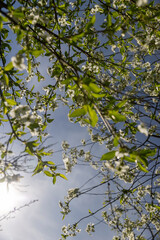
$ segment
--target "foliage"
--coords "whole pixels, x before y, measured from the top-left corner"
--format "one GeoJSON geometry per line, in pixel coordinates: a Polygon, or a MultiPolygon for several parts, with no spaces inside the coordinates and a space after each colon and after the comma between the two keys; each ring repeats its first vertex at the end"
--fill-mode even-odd
{"type": "MultiPolygon", "coordinates": [[[[89,214],[72,225],[63,228],[62,239],[75,235],[79,232],[78,225],[84,218],[93,218],[99,211],[103,221],[116,231],[117,235],[112,239],[156,239],[160,230],[160,218],[159,211],[160,195],[159,191],[160,181],[160,173],[159,162],[160,158],[159,147],[160,130],[159,126],[160,120],[160,79],[159,75],[160,71],[159,55],[160,43],[160,5],[156,1],[138,0],[129,1],[125,0],[84,0],[69,1],[57,0],[47,1],[43,0],[39,1],[12,1],[0,1],[0,46],[1,50],[0,85],[1,108],[0,113],[0,125],[10,127],[10,131],[7,135],[7,140],[0,145],[1,157],[1,174],[6,177],[8,169],[6,165],[11,143],[17,140],[22,143],[24,152],[39,159],[33,174],[43,171],[48,176],[53,178],[53,184],[56,180],[56,176],[66,178],[63,174],[55,172],[57,168],[55,164],[44,160],[52,152],[45,152],[41,144],[47,135],[47,126],[53,121],[52,114],[60,101],[69,107],[68,118],[73,122],[79,122],[82,127],[87,126],[91,138],[86,145],[84,140],[82,146],[73,149],[67,142],[62,142],[63,152],[63,159],[66,172],[71,172],[74,165],[82,161],[94,168],[98,173],[97,184],[86,190],[77,188],[69,190],[64,203],[60,202],[63,218],[70,212],[69,203],[75,198],[87,193],[92,193],[92,189],[98,189],[104,186],[108,187],[104,193],[104,204],[92,213],[89,209],[89,214]],[[48,74],[52,80],[52,84],[48,82],[41,73],[39,65],[42,57],[49,60],[48,74]],[[35,77],[39,83],[45,79],[45,87],[39,91],[34,90],[35,86],[31,82],[35,77]],[[93,151],[97,144],[101,144],[105,150],[104,154],[95,157],[93,151]],[[17,46],[17,51],[13,57],[12,41],[15,35],[17,46]],[[89,145],[92,146],[90,151],[84,149],[89,145]],[[113,190],[109,189],[111,184],[113,190]]],[[[96,224],[89,223],[86,229],[88,233],[94,232],[96,224]]]]}

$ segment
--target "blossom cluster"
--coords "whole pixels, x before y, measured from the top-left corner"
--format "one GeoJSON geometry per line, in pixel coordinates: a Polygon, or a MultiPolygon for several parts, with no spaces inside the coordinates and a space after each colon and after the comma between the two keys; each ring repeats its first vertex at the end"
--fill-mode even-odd
{"type": "Polygon", "coordinates": [[[90,224],[87,224],[86,231],[90,236],[91,234],[91,233],[95,232],[95,227],[94,223],[89,223],[90,224]]]}
{"type": "Polygon", "coordinates": [[[100,67],[99,66],[89,62],[87,64],[82,66],[82,70],[85,71],[89,71],[95,74],[99,73],[100,69],[100,67]]]}
{"type": "Polygon", "coordinates": [[[148,136],[148,130],[142,122],[139,126],[138,124],[138,130],[143,134],[147,136],[148,136]]]}
{"type": "Polygon", "coordinates": [[[61,145],[64,151],[65,150],[66,151],[69,147],[70,146],[67,141],[63,141],[61,145]]]}
{"type": "Polygon", "coordinates": [[[66,25],[70,25],[70,22],[67,21],[67,19],[66,15],[62,15],[64,16],[58,18],[58,23],[63,27],[68,26],[66,25]]]}
{"type": "MultiPolygon", "coordinates": [[[[65,226],[65,224],[62,228],[62,231],[63,235],[73,237],[77,235],[77,233],[80,233],[81,231],[82,230],[77,227],[77,224],[73,224],[73,225],[68,224],[68,226],[65,226]]],[[[63,239],[58,239],[61,240],[63,239]]]]}
{"type": "Polygon", "coordinates": [[[62,203],[60,200],[59,205],[59,207],[62,209],[61,212],[64,216],[70,213],[71,211],[69,207],[69,203],[68,202],[62,203]]]}
{"type": "Polygon", "coordinates": [[[23,128],[27,127],[30,131],[32,136],[37,136],[41,134],[41,130],[43,125],[42,121],[42,117],[38,115],[37,114],[36,112],[32,112],[32,114],[31,115],[31,111],[28,105],[18,105],[9,112],[9,113],[12,118],[14,122],[19,128],[23,127],[23,128]]]}
{"type": "Polygon", "coordinates": [[[101,8],[100,7],[100,6],[96,4],[94,7],[94,8],[91,9],[91,14],[94,14],[98,12],[103,13],[103,9],[101,8]]]}
{"type": "Polygon", "coordinates": [[[30,12],[27,17],[28,17],[28,20],[31,21],[31,22],[34,26],[38,21],[40,17],[40,13],[38,9],[35,7],[33,8],[32,8],[30,12]]]}
{"type": "Polygon", "coordinates": [[[27,68],[25,64],[24,63],[25,59],[24,58],[21,54],[17,54],[16,56],[11,57],[11,60],[14,67],[16,68],[20,71],[22,71],[26,69],[27,68]]]}
{"type": "Polygon", "coordinates": [[[80,192],[79,193],[79,188],[72,188],[74,189],[70,189],[68,190],[68,194],[65,198],[67,202],[68,200],[68,202],[72,200],[74,198],[79,196],[80,192]]]}

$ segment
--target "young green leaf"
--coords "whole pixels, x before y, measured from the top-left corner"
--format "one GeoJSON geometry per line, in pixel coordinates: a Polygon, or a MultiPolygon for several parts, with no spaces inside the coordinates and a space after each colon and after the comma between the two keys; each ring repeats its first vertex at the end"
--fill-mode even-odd
{"type": "Polygon", "coordinates": [[[96,16],[94,14],[90,21],[90,22],[93,26],[96,20],[96,16]]]}
{"type": "Polygon", "coordinates": [[[116,148],[119,144],[119,137],[117,136],[115,136],[113,142],[113,143],[116,148]]]}
{"type": "Polygon", "coordinates": [[[112,19],[111,14],[108,13],[107,18],[107,25],[109,28],[112,24],[112,19]]]}
{"type": "Polygon", "coordinates": [[[54,165],[56,164],[51,161],[47,161],[46,163],[50,165],[54,165]]]}
{"type": "Polygon", "coordinates": [[[39,173],[43,170],[44,166],[44,163],[42,161],[38,161],[38,163],[36,167],[33,172],[34,172],[32,176],[33,176],[38,173],[39,173]]]}
{"type": "Polygon", "coordinates": [[[137,163],[140,170],[144,172],[148,173],[148,170],[144,167],[138,162],[139,163],[137,163]]]}
{"type": "Polygon", "coordinates": [[[61,174],[59,174],[60,177],[66,180],[68,180],[65,175],[61,174]]]}
{"type": "Polygon", "coordinates": [[[15,100],[11,99],[6,99],[6,102],[11,106],[13,106],[17,104],[15,100]]]}
{"type": "Polygon", "coordinates": [[[96,20],[96,16],[94,14],[93,16],[90,20],[86,25],[85,29],[88,31],[90,30],[90,29],[94,24],[96,20]]]}
{"type": "Polygon", "coordinates": [[[118,111],[113,110],[109,110],[108,112],[110,117],[111,117],[114,122],[119,123],[117,122],[122,122],[126,120],[126,117],[118,112],[118,111]]]}
{"type": "Polygon", "coordinates": [[[13,66],[12,62],[11,62],[7,64],[4,68],[5,71],[10,71],[13,67],[13,66]]]}
{"type": "Polygon", "coordinates": [[[57,183],[56,182],[56,176],[54,174],[53,179],[53,184],[57,183]]]}
{"type": "Polygon", "coordinates": [[[98,121],[98,117],[96,111],[88,105],[88,112],[90,119],[92,128],[93,127],[95,127],[98,121]]]}
{"type": "Polygon", "coordinates": [[[99,93],[103,90],[94,83],[90,83],[89,86],[91,90],[95,93],[99,93]]]}
{"type": "Polygon", "coordinates": [[[122,194],[120,198],[120,204],[122,205],[124,198],[124,194],[122,194]]]}
{"type": "Polygon", "coordinates": [[[9,79],[7,75],[8,74],[4,74],[4,78],[7,86],[9,85],[9,79]]]}
{"type": "Polygon", "coordinates": [[[121,108],[126,104],[127,100],[123,100],[119,102],[116,106],[116,107],[121,108]]]}
{"type": "Polygon", "coordinates": [[[44,53],[44,50],[34,50],[30,53],[34,54],[32,55],[37,58],[38,57],[44,53]]]}
{"type": "Polygon", "coordinates": [[[46,176],[53,177],[53,174],[46,170],[43,171],[46,176]]]}
{"type": "Polygon", "coordinates": [[[75,41],[75,42],[83,37],[85,33],[83,32],[79,34],[77,34],[71,37],[71,40],[75,41]]]}
{"type": "Polygon", "coordinates": [[[89,214],[92,214],[91,210],[89,208],[88,210],[89,214]]]}
{"type": "Polygon", "coordinates": [[[80,108],[75,110],[70,114],[69,113],[69,117],[78,117],[82,116],[86,114],[86,110],[84,108],[80,108]]]}
{"type": "Polygon", "coordinates": [[[108,152],[104,154],[103,154],[100,160],[110,160],[114,158],[115,156],[115,152],[117,151],[110,151],[112,152],[108,152]]]}
{"type": "Polygon", "coordinates": [[[102,98],[106,96],[106,93],[93,93],[92,91],[91,95],[96,98],[102,98]]]}

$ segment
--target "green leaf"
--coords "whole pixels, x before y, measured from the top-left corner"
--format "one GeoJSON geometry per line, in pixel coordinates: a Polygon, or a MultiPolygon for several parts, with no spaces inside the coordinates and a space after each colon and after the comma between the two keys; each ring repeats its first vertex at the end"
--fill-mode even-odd
{"type": "Polygon", "coordinates": [[[101,93],[99,94],[95,93],[91,93],[93,97],[98,98],[102,98],[106,96],[106,93],[101,93]]]}
{"type": "Polygon", "coordinates": [[[153,207],[158,208],[156,209],[160,210],[160,206],[154,204],[153,207]]]}
{"type": "Polygon", "coordinates": [[[0,119],[0,121],[7,122],[8,122],[8,119],[0,119]]]}
{"type": "Polygon", "coordinates": [[[19,91],[15,91],[15,94],[19,97],[21,97],[21,95],[19,91]]]}
{"type": "Polygon", "coordinates": [[[13,106],[17,104],[15,100],[11,99],[6,99],[6,102],[11,106],[13,106]]]}
{"type": "Polygon", "coordinates": [[[34,50],[31,52],[33,56],[37,58],[38,57],[45,52],[43,51],[45,50],[34,50]]]}
{"type": "Polygon", "coordinates": [[[120,198],[120,204],[122,205],[124,198],[124,194],[122,194],[120,198]]]}
{"type": "Polygon", "coordinates": [[[50,165],[54,165],[56,164],[51,161],[47,161],[46,163],[50,165]]]}
{"type": "Polygon", "coordinates": [[[89,208],[88,210],[89,214],[92,214],[91,210],[89,208]]]}
{"type": "Polygon", "coordinates": [[[47,118],[47,122],[49,123],[53,122],[54,119],[47,118]]]}
{"type": "Polygon", "coordinates": [[[103,154],[100,160],[110,160],[114,158],[115,156],[116,151],[110,151],[112,152],[108,152],[104,154],[103,154]]]}
{"type": "Polygon", "coordinates": [[[149,171],[138,162],[137,162],[139,169],[144,172],[148,173],[149,171]]]}
{"type": "Polygon", "coordinates": [[[90,22],[93,26],[96,20],[96,16],[94,14],[90,21],[90,22]]]}
{"type": "Polygon", "coordinates": [[[86,114],[86,110],[83,108],[79,109],[77,109],[70,114],[69,113],[69,117],[78,117],[82,116],[86,114]]]}
{"type": "Polygon", "coordinates": [[[36,167],[33,172],[34,172],[32,176],[36,175],[36,174],[41,172],[42,171],[44,167],[44,163],[42,161],[38,161],[38,163],[36,167]]]}
{"type": "Polygon", "coordinates": [[[102,89],[98,87],[95,83],[90,83],[89,86],[91,90],[95,93],[99,93],[103,90],[102,89]]]}
{"type": "Polygon", "coordinates": [[[56,182],[56,176],[54,174],[53,180],[53,184],[57,183],[56,182]]]}
{"type": "Polygon", "coordinates": [[[26,143],[26,147],[25,151],[29,153],[30,155],[34,155],[35,149],[34,151],[34,147],[36,147],[40,144],[35,142],[37,141],[30,141],[26,143]]]}
{"type": "Polygon", "coordinates": [[[13,14],[13,16],[19,19],[23,19],[24,18],[24,14],[21,9],[18,9],[14,10],[12,14],[13,14]]]}
{"type": "Polygon", "coordinates": [[[129,162],[135,162],[136,158],[135,157],[131,157],[130,155],[130,157],[126,156],[122,157],[125,158],[123,159],[129,162]]]}
{"type": "Polygon", "coordinates": [[[3,112],[5,115],[8,111],[7,107],[5,106],[3,106],[3,112]]]}
{"type": "Polygon", "coordinates": [[[93,127],[95,127],[98,121],[98,117],[96,111],[88,105],[88,112],[90,119],[92,128],[93,127]]]}
{"type": "Polygon", "coordinates": [[[86,25],[85,29],[88,31],[90,31],[90,29],[94,24],[96,20],[96,16],[94,14],[93,16],[90,20],[86,25]]]}
{"type": "Polygon", "coordinates": [[[138,160],[143,163],[144,166],[147,167],[148,167],[148,162],[145,157],[142,157],[138,156],[138,160]]]}
{"type": "Polygon", "coordinates": [[[118,111],[113,110],[109,110],[108,112],[110,117],[111,117],[114,122],[119,123],[117,122],[122,122],[126,120],[126,117],[118,112],[118,111]]]}
{"type": "Polygon", "coordinates": [[[84,88],[87,92],[87,94],[88,96],[91,91],[90,87],[88,85],[84,84],[82,84],[83,90],[84,88]]]}
{"type": "Polygon", "coordinates": [[[112,19],[111,14],[108,13],[107,18],[107,25],[109,28],[112,24],[112,19]]]}
{"type": "Polygon", "coordinates": [[[3,28],[3,23],[0,18],[0,32],[3,28]]]}
{"type": "Polygon", "coordinates": [[[5,71],[10,71],[13,67],[13,66],[12,62],[11,62],[7,64],[4,68],[5,71]]]}
{"type": "Polygon", "coordinates": [[[75,35],[71,37],[71,40],[76,41],[84,36],[84,32],[81,33],[76,35],[75,35]]]}
{"type": "Polygon", "coordinates": [[[119,137],[117,136],[115,136],[113,142],[113,143],[116,148],[119,144],[119,137]]]}
{"type": "Polygon", "coordinates": [[[7,75],[8,74],[4,74],[5,81],[7,86],[9,85],[9,79],[7,75]]]}
{"type": "Polygon", "coordinates": [[[28,57],[28,72],[31,73],[32,63],[31,65],[31,61],[28,57]]]}
{"type": "Polygon", "coordinates": [[[116,107],[121,108],[125,105],[128,100],[123,100],[117,104],[116,107]]]}
{"type": "Polygon", "coordinates": [[[43,171],[46,176],[53,177],[53,174],[46,170],[44,171],[43,171]]]}
{"type": "Polygon", "coordinates": [[[143,149],[138,152],[141,157],[146,156],[144,157],[154,156],[156,154],[157,150],[156,147],[155,149],[151,150],[153,149],[143,149]]]}
{"type": "Polygon", "coordinates": [[[60,177],[66,180],[68,180],[65,175],[61,174],[59,174],[60,177]]]}

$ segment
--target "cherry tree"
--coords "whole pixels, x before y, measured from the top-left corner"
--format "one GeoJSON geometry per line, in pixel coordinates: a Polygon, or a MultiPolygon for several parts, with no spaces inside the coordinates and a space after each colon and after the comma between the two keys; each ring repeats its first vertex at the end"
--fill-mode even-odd
{"type": "Polygon", "coordinates": [[[0,48],[1,64],[0,71],[1,75],[0,88],[0,121],[1,127],[6,126],[9,131],[0,145],[1,159],[1,171],[2,179],[6,179],[11,170],[14,178],[15,162],[9,156],[11,152],[10,147],[13,142],[18,141],[22,146],[22,154],[30,155],[37,160],[37,165],[33,172],[35,174],[42,172],[56,182],[57,176],[66,179],[65,175],[54,162],[46,160],[46,156],[50,156],[53,151],[46,151],[42,144],[48,133],[47,126],[54,123],[53,114],[59,103],[68,107],[68,117],[70,121],[88,129],[90,139],[83,139],[78,147],[72,146],[66,141],[62,141],[62,157],[66,174],[70,173],[74,167],[79,167],[83,164],[89,166],[95,170],[94,176],[88,181],[96,183],[89,187],[84,185],[80,188],[69,189],[64,201],[59,203],[63,217],[70,213],[70,203],[85,194],[96,195],[103,193],[104,199],[103,204],[98,206],[94,212],[90,208],[85,216],[73,223],[63,227],[61,239],[65,239],[69,236],[75,236],[80,230],[79,225],[82,220],[89,220],[85,230],[90,234],[96,230],[96,225],[102,222],[110,226],[115,232],[114,240],[123,239],[133,240],[158,239],[160,228],[160,195],[159,191],[160,181],[160,168],[159,164],[160,156],[159,148],[160,130],[160,76],[159,50],[160,46],[160,5],[157,1],[137,0],[79,0],[73,1],[53,0],[9,1],[0,1],[0,48]],[[49,62],[47,71],[52,82],[47,81],[47,77],[42,74],[40,63],[42,58],[49,62]],[[36,78],[39,83],[44,82],[44,88],[37,91],[34,83],[36,78]],[[100,144],[102,151],[97,153],[96,149],[100,144]]]}

